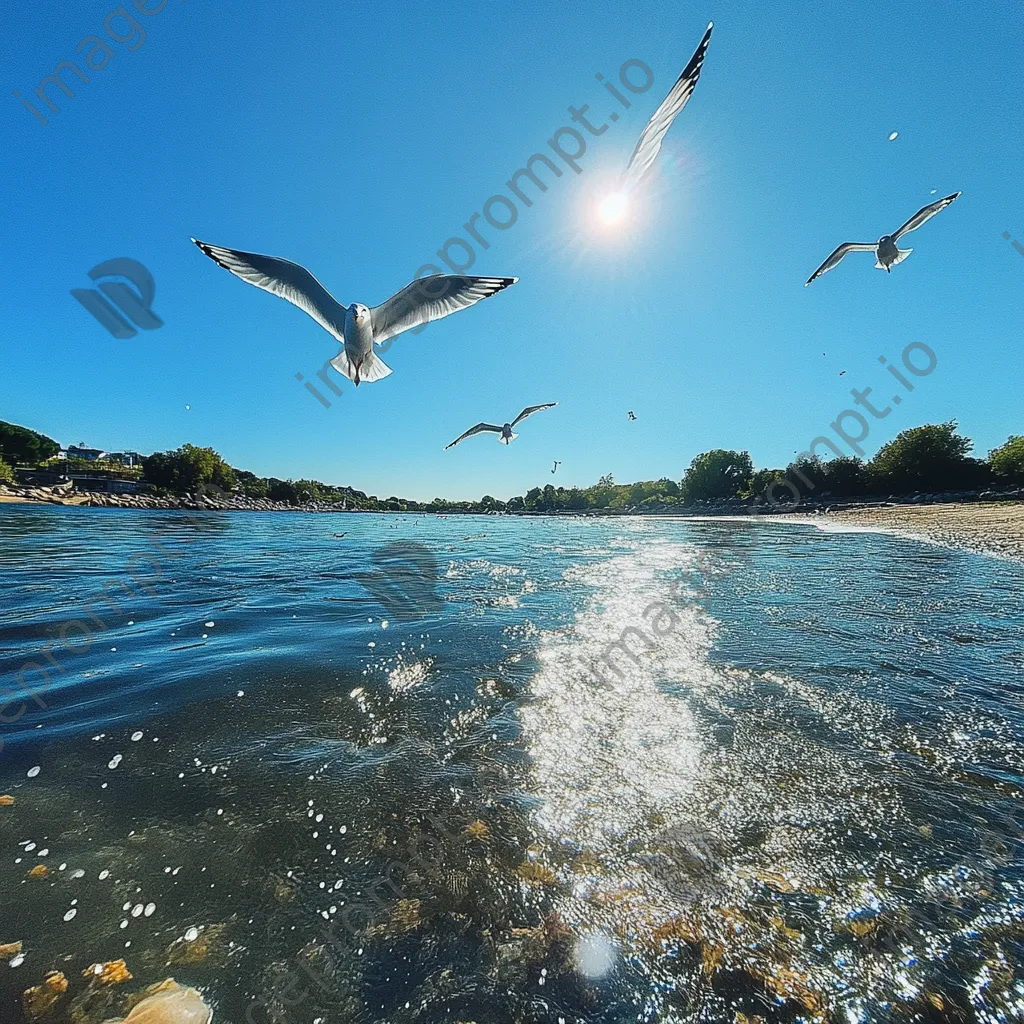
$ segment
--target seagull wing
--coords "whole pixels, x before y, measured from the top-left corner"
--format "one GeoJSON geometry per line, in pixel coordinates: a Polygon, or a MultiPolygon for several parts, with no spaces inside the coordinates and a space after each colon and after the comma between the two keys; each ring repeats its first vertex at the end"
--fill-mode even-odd
{"type": "Polygon", "coordinates": [[[699,78],[714,24],[710,22],[701,42],[679,77],[642,132],[625,173],[623,183],[626,188],[635,187],[653,164],[660,150],[664,136],[691,96],[699,78]]]}
{"type": "Polygon", "coordinates": [[[371,320],[374,331],[374,341],[379,344],[417,326],[440,319],[492,295],[515,283],[518,278],[471,277],[451,275],[432,275],[412,282],[383,303],[371,309],[371,320]]]}
{"type": "Polygon", "coordinates": [[[960,196],[961,192],[957,192],[924,207],[916,213],[904,224],[898,230],[893,236],[894,241],[898,241],[901,236],[918,228],[939,212],[951,204],[960,196]]]}
{"type": "Polygon", "coordinates": [[[193,242],[212,260],[244,281],[287,300],[305,312],[339,341],[344,341],[344,327],[346,307],[337,301],[310,272],[298,264],[275,257],[218,247],[192,238],[193,242]]]}
{"type": "Polygon", "coordinates": [[[875,252],[877,247],[874,243],[851,243],[841,244],[822,264],[805,283],[805,287],[823,274],[832,269],[850,252],[861,251],[875,252]]]}
{"type": "Polygon", "coordinates": [[[478,433],[490,431],[493,432],[502,433],[503,427],[482,422],[468,430],[451,443],[445,446],[445,451],[453,447],[463,440],[478,433]]]}
{"type": "Polygon", "coordinates": [[[537,411],[553,407],[558,403],[546,403],[525,408],[512,422],[511,425],[513,427],[520,422],[537,411]]]}

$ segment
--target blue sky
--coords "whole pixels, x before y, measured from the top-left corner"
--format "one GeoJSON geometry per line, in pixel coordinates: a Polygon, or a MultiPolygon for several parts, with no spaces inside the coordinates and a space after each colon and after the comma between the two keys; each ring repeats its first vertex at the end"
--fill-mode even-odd
{"type": "Polygon", "coordinates": [[[1021,130],[1024,4],[995,0],[971,11],[956,3],[764,4],[623,3],[482,5],[477,3],[283,5],[269,0],[172,0],[142,23],[145,41],[115,18],[114,57],[85,84],[66,72],[75,99],[49,89],[61,110],[44,126],[19,104],[61,60],[75,59],[80,40],[103,31],[113,0],[75,1],[5,10],[4,193],[5,286],[0,295],[0,415],[68,442],[147,451],[189,443],[213,445],[231,464],[263,474],[350,484],[381,496],[507,497],[537,485],[680,476],[693,455],[712,447],[749,449],[757,465],[783,465],[852,404],[851,386],[888,398],[900,390],[877,362],[921,341],[936,353],[937,367],[887,418],[871,422],[868,455],[905,427],[956,418],[982,454],[1024,428],[1020,399],[1024,260],[1001,233],[1024,239],[1024,134],[1021,130]],[[615,109],[623,116],[589,144],[578,176],[567,169],[504,233],[490,228],[471,273],[519,276],[517,286],[394,344],[385,357],[394,374],[357,390],[330,370],[343,395],[327,410],[302,387],[338,346],[301,311],[236,279],[200,254],[188,237],[302,262],[343,302],[379,303],[409,280],[505,182],[585,102],[597,126],[615,109]],[[639,132],[688,59],[710,19],[716,25],[702,76],[629,217],[614,231],[600,225],[594,210],[627,162],[639,132]],[[152,271],[162,328],[115,340],[69,294],[97,263],[126,255],[152,271]],[[887,277],[858,253],[805,290],[802,283],[840,241],[877,239],[929,201],[962,189],[959,201],[905,241],[915,254],[887,277]],[[560,402],[528,422],[508,449],[484,435],[444,453],[443,446],[478,420],[505,421],[530,403],[560,402]],[[613,81],[631,57],[653,69],[654,85],[624,111],[594,76],[613,81]]]}

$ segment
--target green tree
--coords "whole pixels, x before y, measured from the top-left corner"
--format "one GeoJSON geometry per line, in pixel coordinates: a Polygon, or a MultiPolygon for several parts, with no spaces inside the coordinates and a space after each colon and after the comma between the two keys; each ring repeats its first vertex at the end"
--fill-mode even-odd
{"type": "Polygon", "coordinates": [[[992,470],[995,479],[1001,483],[1016,484],[1024,484],[1024,436],[1012,435],[1004,444],[989,453],[988,463],[992,470]]]}
{"type": "Polygon", "coordinates": [[[35,465],[50,458],[59,452],[60,446],[55,440],[37,432],[5,421],[0,421],[0,456],[11,464],[26,463],[35,465]]]}
{"type": "Polygon", "coordinates": [[[881,449],[866,467],[875,488],[885,493],[934,492],[977,488],[984,485],[990,473],[987,463],[968,457],[972,447],[971,439],[959,435],[955,420],[942,424],[925,425],[903,431],[881,449]]]}
{"type": "MultiPolygon", "coordinates": [[[[785,472],[780,469],[761,469],[754,473],[747,485],[740,493],[741,497],[756,499],[765,496],[772,486],[785,478],[785,472]]],[[[784,488],[773,492],[773,497],[781,501],[788,501],[792,499],[788,489],[784,488]]]]}
{"type": "Polygon", "coordinates": [[[682,483],[682,494],[687,504],[700,500],[717,500],[734,498],[747,487],[753,474],[753,465],[749,453],[726,450],[713,450],[694,457],[684,476],[682,483]]]}
{"type": "Polygon", "coordinates": [[[15,483],[15,478],[12,467],[2,458],[0,458],[0,484],[15,483]]]}
{"type": "Polygon", "coordinates": [[[858,458],[850,456],[839,456],[824,463],[826,489],[834,496],[847,497],[862,495],[868,492],[869,480],[864,463],[858,458]]]}
{"type": "Polygon", "coordinates": [[[185,444],[178,449],[167,452],[156,452],[143,460],[143,479],[156,487],[175,492],[201,493],[205,489],[230,490],[236,483],[233,469],[211,448],[185,444]]]}

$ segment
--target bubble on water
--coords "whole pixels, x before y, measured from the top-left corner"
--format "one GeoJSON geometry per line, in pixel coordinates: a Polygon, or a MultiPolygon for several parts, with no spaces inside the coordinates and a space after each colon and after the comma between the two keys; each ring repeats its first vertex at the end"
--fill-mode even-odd
{"type": "Polygon", "coordinates": [[[245,695],[243,690],[238,690],[236,696],[241,697],[245,695]]]}
{"type": "Polygon", "coordinates": [[[123,904],[122,909],[124,911],[128,911],[131,907],[131,905],[130,901],[123,904]]]}
{"type": "Polygon", "coordinates": [[[316,815],[315,820],[318,823],[322,822],[324,817],[325,816],[321,813],[320,813],[316,815]]]}
{"type": "Polygon", "coordinates": [[[98,876],[99,880],[104,880],[109,877],[111,871],[105,869],[100,872],[98,876]]]}
{"type": "Polygon", "coordinates": [[[370,642],[366,645],[370,648],[375,648],[376,644],[376,643],[372,641],[370,642]]]}
{"type": "Polygon", "coordinates": [[[214,628],[215,626],[215,622],[213,621],[208,621],[203,624],[207,628],[214,628]]]}
{"type": "Polygon", "coordinates": [[[69,877],[72,879],[76,879],[84,877],[85,873],[84,869],[76,869],[72,871],[69,877]]]}
{"type": "Polygon", "coordinates": [[[9,967],[13,968],[17,968],[24,962],[25,958],[25,954],[17,954],[14,958],[9,961],[9,967]]]}
{"type": "Polygon", "coordinates": [[[389,621],[385,619],[381,621],[381,628],[383,629],[387,629],[389,625],[389,621]]]}
{"type": "Polygon", "coordinates": [[[617,956],[615,944],[609,936],[600,932],[593,932],[580,937],[573,955],[577,970],[586,977],[594,979],[602,977],[612,969],[617,956]]]}
{"type": "Polygon", "coordinates": [[[140,741],[143,737],[144,734],[142,730],[134,732],[131,736],[131,741],[136,742],[140,741]]]}
{"type": "Polygon", "coordinates": [[[58,871],[63,871],[65,870],[67,866],[66,862],[59,865],[58,871]]]}
{"type": "Polygon", "coordinates": [[[888,137],[889,141],[893,141],[897,138],[899,134],[897,131],[893,131],[888,137]]]}
{"type": "Polygon", "coordinates": [[[199,936],[199,930],[195,927],[191,927],[184,933],[184,940],[187,942],[194,942],[199,936]]]}
{"type": "Polygon", "coordinates": [[[203,632],[202,637],[204,639],[208,638],[208,634],[203,632]]]}
{"type": "Polygon", "coordinates": [[[128,928],[129,921],[125,918],[120,924],[119,928],[124,929],[128,928]]]}
{"type": "Polygon", "coordinates": [[[43,850],[39,851],[38,856],[40,857],[44,857],[48,856],[49,852],[49,848],[44,848],[43,850]]]}
{"type": "Polygon", "coordinates": [[[25,851],[30,852],[36,849],[36,845],[34,842],[30,842],[25,845],[25,851]]]}
{"type": "Polygon", "coordinates": [[[143,914],[144,908],[143,904],[139,903],[132,907],[131,915],[133,918],[137,918],[143,914]]]}
{"type": "Polygon", "coordinates": [[[156,908],[156,904],[151,902],[147,904],[144,910],[144,916],[149,917],[155,912],[156,908]]]}
{"type": "Polygon", "coordinates": [[[77,909],[73,908],[66,912],[63,918],[64,922],[70,922],[77,914],[77,909]]]}
{"type": "Polygon", "coordinates": [[[123,759],[123,755],[117,753],[111,760],[108,764],[108,769],[116,769],[123,759]]]}
{"type": "Polygon", "coordinates": [[[28,778],[33,778],[39,775],[41,768],[40,766],[35,766],[30,768],[26,774],[28,778]]]}

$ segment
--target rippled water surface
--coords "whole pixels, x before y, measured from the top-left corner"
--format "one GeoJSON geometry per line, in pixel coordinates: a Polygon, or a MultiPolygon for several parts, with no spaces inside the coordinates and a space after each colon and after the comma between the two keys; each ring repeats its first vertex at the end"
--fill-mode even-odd
{"type": "Polygon", "coordinates": [[[224,1024],[371,1022],[994,1021],[1024,1020],[1024,566],[868,532],[827,534],[807,525],[746,521],[267,514],[188,514],[0,505],[0,739],[0,834],[0,946],[22,943],[0,955],[0,1021],[22,1023],[21,992],[59,969],[69,984],[44,1020],[87,1024],[125,1015],[133,995],[169,977],[198,990],[224,1024]],[[436,602],[419,618],[402,618],[359,580],[382,569],[372,552],[399,541],[423,544],[437,560],[436,602]],[[133,979],[112,986],[82,977],[91,965],[124,959],[133,979]]]}

